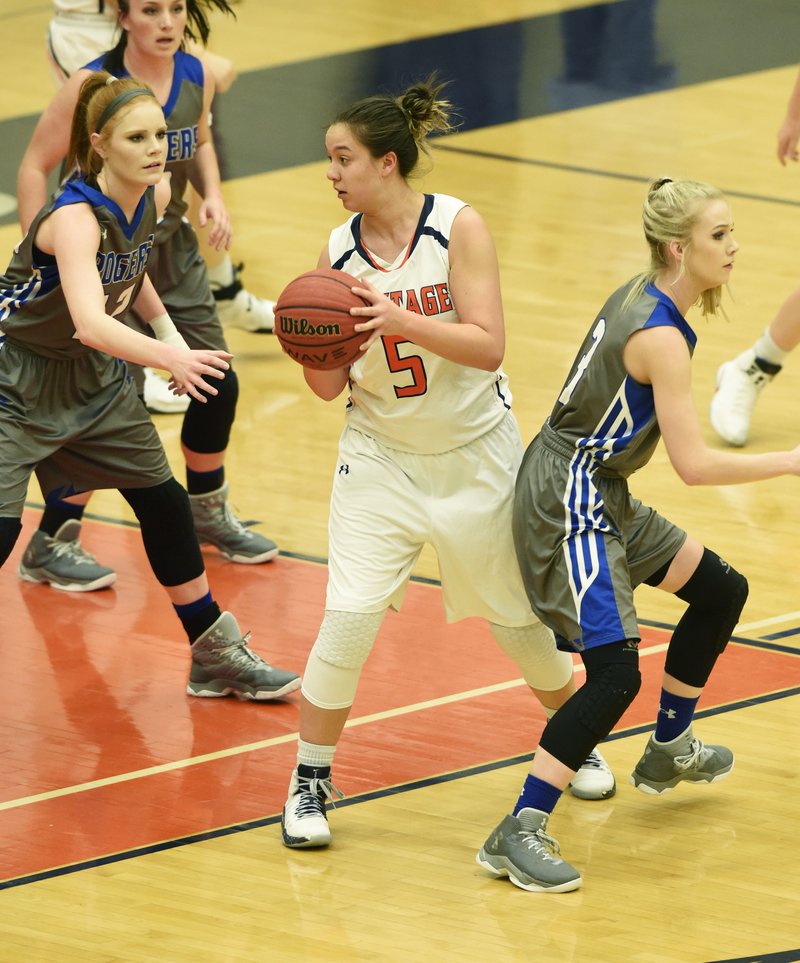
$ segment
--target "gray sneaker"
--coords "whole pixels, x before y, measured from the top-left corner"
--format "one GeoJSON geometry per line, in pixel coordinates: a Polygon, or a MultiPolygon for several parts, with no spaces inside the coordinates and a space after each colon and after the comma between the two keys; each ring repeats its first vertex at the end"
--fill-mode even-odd
{"type": "Polygon", "coordinates": [[[221,488],[209,493],[198,495],[189,495],[196,533],[201,544],[210,544],[216,547],[222,555],[234,562],[253,564],[272,560],[278,553],[278,547],[273,541],[249,529],[233,513],[228,500],[228,486],[226,482],[221,488]]]}
{"type": "Polygon", "coordinates": [[[531,808],[523,808],[517,816],[507,815],[499,825],[490,835],[478,853],[476,859],[477,863],[498,877],[508,876],[513,884],[528,891],[565,892],[577,889],[582,883],[580,872],[559,857],[559,844],[545,832],[550,814],[531,808]]]}
{"type": "Polygon", "coordinates": [[[108,587],[117,580],[115,570],[97,563],[95,557],[83,548],[79,541],[81,523],[75,518],[63,523],[53,537],[38,529],[34,533],[23,555],[18,571],[20,578],[25,581],[48,584],[57,589],[74,592],[88,592],[108,587]]]}
{"type": "Polygon", "coordinates": [[[215,698],[232,694],[243,700],[268,700],[277,699],[300,688],[301,678],[296,673],[273,667],[248,648],[249,633],[243,637],[235,618],[230,612],[223,612],[213,625],[191,645],[192,661],[187,691],[190,695],[215,698]]]}
{"type": "Polygon", "coordinates": [[[672,790],[683,780],[698,783],[712,783],[727,776],[734,767],[734,755],[727,747],[716,745],[706,745],[694,737],[690,729],[673,742],[658,744],[651,735],[644,753],[630,777],[630,782],[641,791],[648,794],[657,794],[672,790]]]}

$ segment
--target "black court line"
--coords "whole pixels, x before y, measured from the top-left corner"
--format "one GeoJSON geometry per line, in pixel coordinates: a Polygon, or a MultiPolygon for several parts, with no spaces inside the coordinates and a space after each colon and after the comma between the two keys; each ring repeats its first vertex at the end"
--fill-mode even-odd
{"type": "MultiPolygon", "coordinates": [[[[281,817],[279,813],[265,817],[128,850],[70,864],[0,882],[0,891],[73,874],[132,859],[278,824],[281,817]]],[[[528,762],[532,757],[532,752],[497,760],[471,767],[350,796],[336,802],[336,808],[340,809],[443,784],[528,762]]],[[[697,711],[695,718],[705,718],[800,695],[800,686],[697,711]]],[[[610,742],[651,732],[655,724],[649,723],[611,733],[603,742],[610,742]]]]}
{"type": "MultiPolygon", "coordinates": [[[[763,648],[787,654],[800,655],[800,650],[794,647],[771,644],[771,640],[793,635],[800,634],[800,627],[765,636],[760,639],[753,639],[732,635],[731,641],[750,646],[763,648]]],[[[139,529],[139,522],[89,512],[85,512],[83,519],[135,529],[139,529]]],[[[279,550],[278,556],[324,566],[328,565],[328,558],[285,550],[279,550]]],[[[675,626],[671,624],[643,618],[637,618],[637,622],[641,625],[665,630],[670,632],[674,631],[675,626]]],[[[412,575],[410,581],[421,584],[437,587],[441,586],[440,579],[416,575],[412,575]]],[[[45,507],[43,503],[34,501],[25,501],[25,508],[43,511],[45,507]]]]}
{"type": "MultiPolygon", "coordinates": [[[[650,175],[634,174],[551,161],[510,154],[460,147],[456,144],[448,144],[436,143],[436,149],[445,152],[474,156],[479,158],[566,172],[589,176],[647,184],[654,178],[650,175]]],[[[800,207],[800,200],[768,195],[757,194],[719,187],[726,196],[770,204],[800,207]]]]}

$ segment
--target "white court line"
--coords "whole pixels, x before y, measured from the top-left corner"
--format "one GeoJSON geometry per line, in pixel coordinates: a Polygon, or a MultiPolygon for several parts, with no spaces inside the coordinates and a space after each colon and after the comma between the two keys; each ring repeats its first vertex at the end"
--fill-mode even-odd
{"type": "Polygon", "coordinates": [[[751,631],[757,629],[790,621],[797,621],[800,617],[800,611],[796,611],[749,623],[738,624],[734,630],[734,634],[751,631]]]}
{"type": "MultiPolygon", "coordinates": [[[[53,790],[0,803],[0,811],[8,810],[151,776],[179,770],[294,741],[298,736],[296,732],[207,754],[192,757],[84,783],[53,790]]],[[[522,678],[431,700],[380,712],[350,720],[346,723],[345,728],[352,728],[374,722],[401,716],[426,709],[466,700],[524,685],[522,678]]],[[[667,647],[665,643],[640,649],[640,656],[646,656],[665,651],[667,647]]],[[[583,663],[575,665],[575,672],[584,671],[583,663]]]]}

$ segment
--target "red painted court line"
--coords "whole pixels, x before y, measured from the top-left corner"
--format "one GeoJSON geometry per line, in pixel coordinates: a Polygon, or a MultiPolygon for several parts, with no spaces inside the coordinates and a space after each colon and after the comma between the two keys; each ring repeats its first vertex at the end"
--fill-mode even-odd
{"type": "MultiPolygon", "coordinates": [[[[0,604],[5,615],[8,643],[0,694],[4,707],[0,804],[294,734],[298,720],[297,699],[261,706],[229,700],[195,700],[184,694],[189,652],[168,600],[149,574],[137,530],[88,523],[86,545],[120,572],[116,590],[77,597],[18,581],[14,572],[19,549],[0,577],[0,604]]],[[[5,880],[279,813],[296,752],[292,741],[0,811],[4,855],[0,878],[5,880]]],[[[350,795],[531,752],[545,719],[523,685],[348,728],[336,756],[336,783],[350,795]]],[[[389,616],[365,669],[351,720],[515,680],[515,667],[496,647],[485,625],[476,619],[446,626],[437,587],[412,584],[402,613],[389,616]]],[[[301,670],[323,611],[325,566],[283,558],[262,567],[233,566],[208,555],[209,572],[218,600],[235,612],[243,629],[253,629],[253,646],[278,664],[301,670]]],[[[784,653],[731,645],[705,693],[702,708],[747,699],[800,684],[800,659],[784,653]]],[[[644,687],[619,728],[647,724],[654,716],[664,655],[660,653],[642,659],[644,687]]],[[[665,631],[644,628],[643,645],[666,642],[665,631]]]]}

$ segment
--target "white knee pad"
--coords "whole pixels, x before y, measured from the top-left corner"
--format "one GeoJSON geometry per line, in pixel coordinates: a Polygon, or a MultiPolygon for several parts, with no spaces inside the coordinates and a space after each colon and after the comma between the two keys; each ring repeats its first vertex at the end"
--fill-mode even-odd
{"type": "Polygon", "coordinates": [[[490,623],[491,631],[500,648],[517,664],[526,683],[532,688],[544,691],[553,691],[563,688],[573,676],[573,663],[571,655],[556,648],[553,633],[539,621],[526,626],[510,627],[490,623]]]}
{"type": "Polygon", "coordinates": [[[362,667],[371,650],[385,613],[354,613],[326,610],[317,638],[309,656],[303,677],[302,693],[309,702],[323,709],[340,709],[352,705],[362,667]]]}

